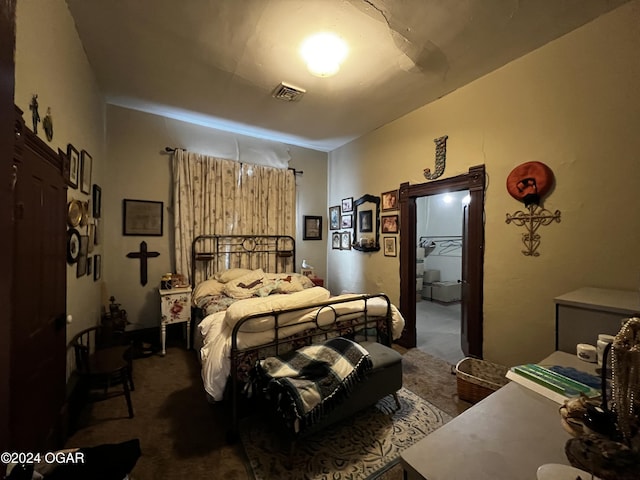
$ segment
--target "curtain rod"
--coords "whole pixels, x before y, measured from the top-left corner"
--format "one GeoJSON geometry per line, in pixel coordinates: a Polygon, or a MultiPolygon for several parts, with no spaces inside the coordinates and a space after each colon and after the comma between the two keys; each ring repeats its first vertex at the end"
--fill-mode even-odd
{"type": "MultiPolygon", "coordinates": [[[[173,153],[178,149],[181,147],[171,147],[167,146],[164,150],[168,153],[173,153]]],[[[299,171],[294,168],[289,167],[288,170],[290,170],[294,172],[294,175],[303,175],[303,171],[299,171]]],[[[187,149],[182,149],[185,150],[187,149]]]]}

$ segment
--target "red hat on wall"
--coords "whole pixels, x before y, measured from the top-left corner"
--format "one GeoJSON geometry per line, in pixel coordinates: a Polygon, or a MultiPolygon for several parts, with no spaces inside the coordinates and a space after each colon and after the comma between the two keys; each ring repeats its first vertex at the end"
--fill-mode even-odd
{"type": "Polygon", "coordinates": [[[524,202],[526,207],[532,204],[539,204],[541,198],[547,194],[553,185],[554,179],[553,173],[548,166],[540,162],[533,161],[524,163],[514,168],[508,176],[506,183],[507,189],[511,196],[517,200],[524,202]]]}

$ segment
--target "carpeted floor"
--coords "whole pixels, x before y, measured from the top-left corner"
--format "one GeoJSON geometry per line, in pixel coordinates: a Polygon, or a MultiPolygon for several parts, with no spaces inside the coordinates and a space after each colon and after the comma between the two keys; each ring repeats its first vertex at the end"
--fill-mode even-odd
{"type": "Polygon", "coordinates": [[[256,480],[296,480],[302,478],[310,480],[366,480],[398,463],[400,459],[400,453],[449,421],[452,417],[430,403],[403,387],[398,393],[399,409],[392,396],[386,396],[374,406],[362,411],[348,419],[298,441],[292,453],[288,443],[283,443],[279,434],[268,427],[268,423],[259,417],[249,417],[241,424],[240,437],[256,480]]]}
{"type": "MultiPolygon", "coordinates": [[[[225,436],[229,418],[228,410],[222,405],[208,405],[201,383],[199,365],[194,352],[177,347],[168,348],[165,358],[157,355],[134,360],[134,375],[136,390],[131,394],[136,417],[128,419],[125,400],[122,396],[89,405],[84,409],[80,419],[80,427],[67,441],[66,447],[85,447],[120,442],[134,438],[140,438],[142,455],[131,475],[132,480],[210,479],[217,478],[245,480],[252,478],[247,466],[248,462],[241,443],[227,444],[225,436]]],[[[455,376],[451,374],[451,365],[416,349],[407,350],[397,347],[403,355],[404,386],[451,416],[456,416],[471,405],[457,399],[455,376]]],[[[385,480],[400,480],[403,474],[399,464],[378,477],[385,480]]]]}

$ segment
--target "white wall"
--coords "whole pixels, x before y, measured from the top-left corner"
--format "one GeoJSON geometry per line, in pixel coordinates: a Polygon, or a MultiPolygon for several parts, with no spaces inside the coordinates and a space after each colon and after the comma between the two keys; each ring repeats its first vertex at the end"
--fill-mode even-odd
{"type": "Polygon", "coordinates": [[[326,195],[327,154],[302,148],[230,134],[146,113],[110,105],[107,109],[108,172],[103,187],[103,198],[105,229],[105,262],[103,269],[107,296],[113,295],[127,312],[129,321],[134,323],[133,328],[158,327],[160,312],[158,288],[162,274],[174,271],[171,200],[170,156],[163,151],[166,146],[179,146],[190,149],[192,144],[204,145],[207,135],[250,143],[252,149],[271,148],[280,152],[287,152],[292,157],[288,165],[304,173],[297,177],[298,200],[297,205],[298,229],[296,236],[298,269],[303,257],[316,267],[317,275],[324,277],[326,273],[326,195]],[[133,199],[159,201],[164,203],[164,225],[162,237],[122,236],[122,199],[133,199]],[[302,241],[302,217],[304,215],[324,215],[323,241],[302,241]],[[140,285],[139,260],[128,259],[125,254],[138,250],[142,240],[147,242],[148,250],[159,252],[159,257],[148,259],[148,282],[146,286],[140,285]]]}
{"type": "MultiPolygon", "coordinates": [[[[53,139],[48,143],[56,152],[58,148],[66,152],[68,143],[72,144],[79,150],[86,149],[93,156],[92,183],[102,184],[105,172],[104,117],[104,107],[103,100],[75,28],[74,22],[64,0],[20,0],[17,5],[15,71],[15,103],[23,110],[27,127],[32,128],[31,114],[29,107],[33,93],[38,95],[40,117],[44,118],[47,108],[51,108],[53,123],[53,139]]],[[[67,267],[67,311],[75,319],[67,328],[68,339],[83,328],[97,324],[100,318],[100,281],[96,282],[90,276],[76,277],[76,264],[67,267]]],[[[67,194],[68,199],[90,200],[90,196],[70,187],[67,194]]],[[[102,245],[97,245],[91,255],[104,253],[102,245]]],[[[46,140],[41,123],[38,127],[38,136],[46,140]]],[[[86,227],[79,227],[80,234],[87,235],[86,227]]],[[[48,288],[45,284],[35,288],[48,288]]]]}
{"type": "MultiPolygon", "coordinates": [[[[329,154],[329,205],[338,204],[342,197],[387,191],[398,187],[403,182],[424,183],[423,168],[433,168],[435,153],[433,139],[448,134],[446,178],[466,172],[471,165],[485,164],[488,178],[485,209],[486,250],[484,268],[484,354],[487,359],[507,364],[540,360],[554,349],[554,297],[585,285],[633,290],[638,288],[640,229],[638,190],[640,171],[638,164],[640,117],[640,2],[634,1],[498,70],[329,154]],[[522,255],[521,228],[505,224],[506,215],[523,207],[506,192],[505,181],[510,171],[520,163],[535,160],[545,162],[554,172],[557,184],[544,203],[545,208],[562,211],[562,222],[541,228],[540,256],[533,258],[522,255]]],[[[399,258],[357,252],[329,250],[329,279],[333,289],[347,288],[365,291],[385,290],[396,303],[399,298],[399,258]]]]}
{"type": "Polygon", "coordinates": [[[440,281],[461,281],[462,263],[462,247],[453,246],[452,241],[457,241],[456,245],[461,244],[463,213],[462,199],[467,195],[469,191],[461,191],[418,198],[416,202],[416,230],[417,234],[416,243],[417,246],[421,236],[431,237],[436,246],[426,250],[423,266],[425,270],[438,270],[440,274],[440,281]],[[448,239],[438,237],[454,237],[448,239]]]}

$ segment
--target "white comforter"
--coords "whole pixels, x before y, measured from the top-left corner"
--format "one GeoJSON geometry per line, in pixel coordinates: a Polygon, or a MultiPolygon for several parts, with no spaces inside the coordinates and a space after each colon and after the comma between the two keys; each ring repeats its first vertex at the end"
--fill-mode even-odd
{"type": "MultiPolygon", "coordinates": [[[[273,295],[263,298],[254,298],[237,301],[225,311],[215,313],[205,317],[198,327],[203,338],[203,346],[200,351],[202,369],[201,373],[205,389],[214,401],[222,400],[225,386],[230,370],[231,335],[233,327],[241,318],[254,313],[268,313],[276,309],[296,308],[313,303],[317,303],[329,300],[330,292],[320,286],[291,294],[273,295]]],[[[238,348],[247,348],[274,341],[273,316],[265,316],[245,324],[238,336],[238,348]]],[[[279,318],[279,325],[289,325],[278,334],[282,337],[290,336],[309,327],[295,324],[305,319],[318,318],[319,325],[327,325],[333,322],[335,314],[332,309],[326,308],[320,310],[316,308],[303,311],[303,315],[289,315],[279,318]]],[[[346,319],[349,313],[353,311],[353,317],[358,317],[363,309],[364,300],[355,300],[334,305],[335,311],[346,319]]],[[[367,300],[368,315],[381,316],[386,315],[387,303],[384,298],[377,297],[367,300]]],[[[394,340],[399,338],[404,327],[404,319],[395,306],[391,304],[392,320],[392,336],[394,340]]],[[[330,300],[351,299],[355,295],[341,295],[330,300]]]]}

